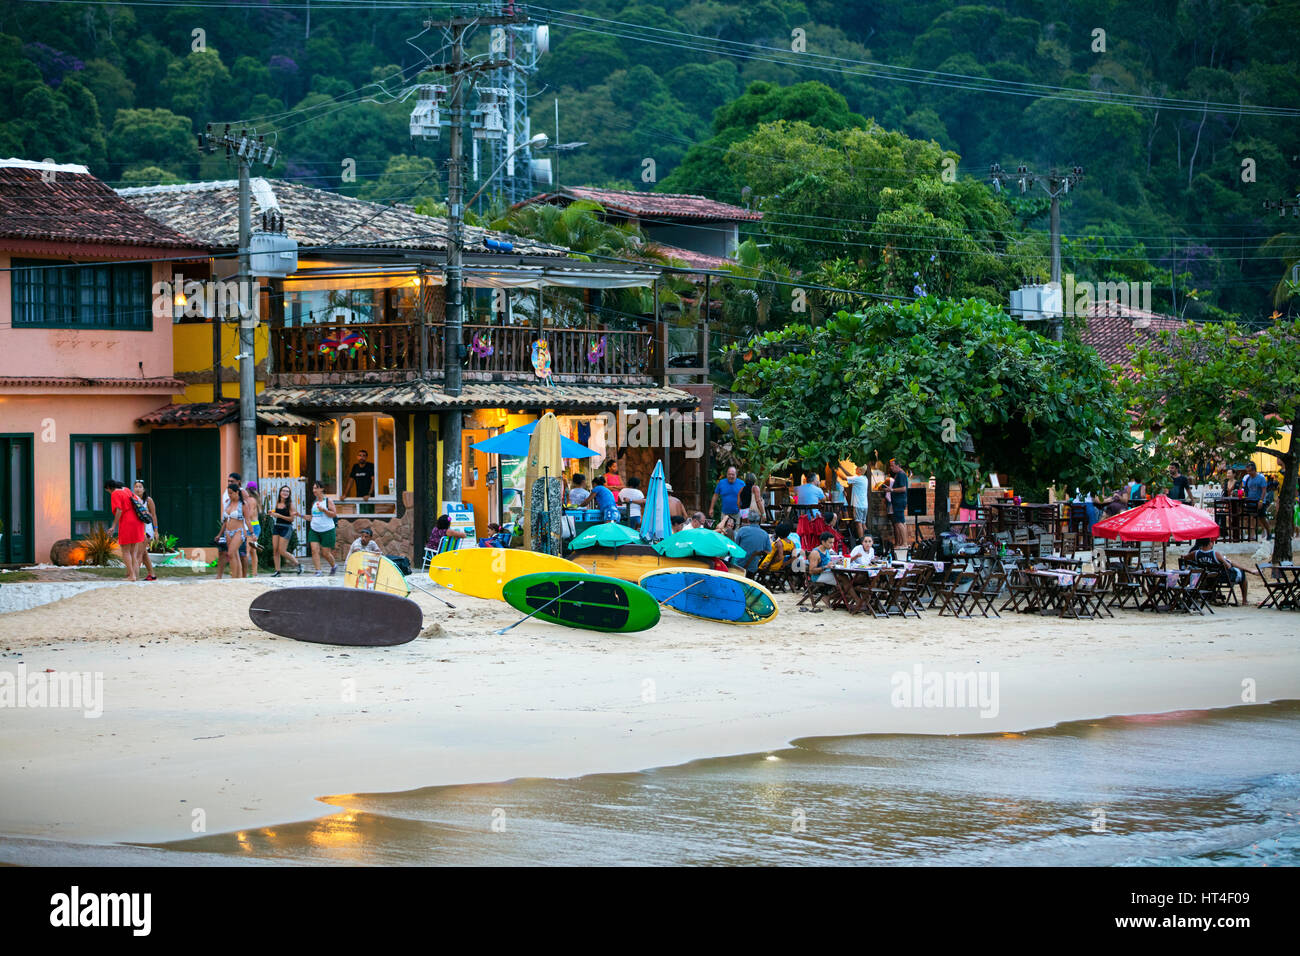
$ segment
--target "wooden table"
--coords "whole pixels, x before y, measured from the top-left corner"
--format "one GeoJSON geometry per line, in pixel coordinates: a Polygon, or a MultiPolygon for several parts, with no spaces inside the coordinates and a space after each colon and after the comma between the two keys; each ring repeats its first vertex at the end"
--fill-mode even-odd
{"type": "Polygon", "coordinates": [[[1177,602],[1170,591],[1174,582],[1182,583],[1192,572],[1184,571],[1146,571],[1135,575],[1140,581],[1143,588],[1144,598],[1137,606],[1137,610],[1167,611],[1177,609],[1177,602]]]}
{"type": "Polygon", "coordinates": [[[1035,585],[1034,600],[1025,610],[1031,612],[1044,613],[1055,612],[1059,615],[1063,613],[1060,596],[1060,589],[1072,584],[1076,574],[1070,571],[1043,571],[1033,570],[1022,573],[1035,585]]]}
{"type": "Polygon", "coordinates": [[[1049,565],[1051,568],[1058,568],[1064,570],[1071,570],[1078,572],[1082,570],[1083,560],[1074,558],[1053,556],[1041,556],[1033,560],[1049,565]]]}

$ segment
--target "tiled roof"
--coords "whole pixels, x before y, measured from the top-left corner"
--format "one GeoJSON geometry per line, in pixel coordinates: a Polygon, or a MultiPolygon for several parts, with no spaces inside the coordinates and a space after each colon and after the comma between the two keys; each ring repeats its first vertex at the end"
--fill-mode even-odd
{"type": "Polygon", "coordinates": [[[1157,334],[1164,330],[1174,331],[1186,325],[1186,320],[1106,302],[1094,302],[1088,310],[1086,327],[1081,333],[1081,341],[1095,349],[1106,364],[1130,367],[1133,357],[1127,346],[1131,344],[1162,350],[1157,334]]]}
{"type": "Polygon", "coordinates": [[[664,387],[558,386],[473,383],[465,385],[460,396],[454,398],[426,380],[408,382],[354,386],[285,387],[268,389],[259,396],[259,402],[290,409],[346,410],[396,408],[427,409],[452,408],[541,408],[602,410],[628,406],[634,407],[693,408],[699,400],[687,392],[664,387]]]}
{"type": "Polygon", "coordinates": [[[601,189],[586,187],[567,187],[555,193],[542,194],[523,201],[520,205],[536,202],[555,202],[570,199],[585,199],[596,202],[606,209],[637,216],[718,221],[758,221],[763,213],[695,195],[601,189]]]}
{"type": "Polygon", "coordinates": [[[148,217],[126,202],[111,188],[79,166],[62,166],[10,159],[0,161],[0,238],[75,243],[92,243],[191,249],[201,247],[193,239],[148,217]]]}
{"type": "MultiPolygon", "coordinates": [[[[237,400],[227,400],[204,402],[168,404],[136,420],[137,424],[143,426],[218,426],[235,423],[239,420],[240,404],[237,400]]],[[[317,424],[316,420],[283,411],[277,408],[258,405],[257,416],[259,424],[274,427],[300,427],[317,424]]]]}
{"type": "MultiPolygon", "coordinates": [[[[303,248],[394,248],[445,251],[447,244],[447,220],[423,215],[406,205],[387,206],[288,181],[252,179],[252,209],[255,228],[263,212],[276,208],[282,213],[286,231],[303,248]]],[[[117,191],[126,202],[156,220],[202,240],[211,249],[231,249],[238,245],[238,182],[233,180],[188,184],[127,188],[117,191]]],[[[565,257],[568,249],[503,233],[466,225],[463,230],[466,252],[479,255],[504,254],[565,257]],[[510,243],[510,252],[485,246],[487,238],[510,243]]]]}
{"type": "Polygon", "coordinates": [[[39,376],[35,377],[0,377],[0,387],[82,388],[119,388],[127,390],[168,391],[179,392],[185,388],[185,383],[170,377],[140,378],[96,378],[39,376]]]}
{"type": "Polygon", "coordinates": [[[683,262],[688,266],[713,271],[725,271],[728,266],[735,265],[735,261],[724,257],[720,257],[661,243],[653,243],[654,248],[669,258],[683,262]]]}

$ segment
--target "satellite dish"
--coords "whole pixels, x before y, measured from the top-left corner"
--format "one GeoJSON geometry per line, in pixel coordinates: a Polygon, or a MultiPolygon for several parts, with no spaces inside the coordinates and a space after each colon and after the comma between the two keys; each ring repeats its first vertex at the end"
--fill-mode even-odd
{"type": "Polygon", "coordinates": [[[536,52],[538,56],[542,55],[548,52],[549,48],[549,26],[544,24],[536,27],[535,38],[536,52]]]}

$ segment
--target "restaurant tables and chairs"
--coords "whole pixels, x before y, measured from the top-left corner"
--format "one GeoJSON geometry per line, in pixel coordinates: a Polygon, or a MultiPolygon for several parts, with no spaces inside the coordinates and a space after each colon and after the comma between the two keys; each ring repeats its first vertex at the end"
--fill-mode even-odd
{"type": "Polygon", "coordinates": [[[1257,570],[1261,576],[1266,590],[1266,597],[1259,605],[1260,609],[1270,607],[1293,610],[1300,609],[1300,567],[1283,564],[1256,564],[1257,570]]]}
{"type": "Polygon", "coordinates": [[[1012,610],[1020,613],[1031,609],[1035,602],[1034,590],[1030,582],[1028,571],[1017,568],[1009,572],[1006,580],[1007,584],[1008,596],[998,610],[1001,611],[1012,610]]]}
{"type": "Polygon", "coordinates": [[[1082,571],[1083,559],[1058,555],[1040,555],[1036,560],[1046,565],[1050,568],[1064,570],[1082,571]]]}
{"type": "Polygon", "coordinates": [[[1145,569],[1137,574],[1137,578],[1141,585],[1143,598],[1137,609],[1161,612],[1165,611],[1183,609],[1180,589],[1184,587],[1184,582],[1191,572],[1173,570],[1145,569]]]}

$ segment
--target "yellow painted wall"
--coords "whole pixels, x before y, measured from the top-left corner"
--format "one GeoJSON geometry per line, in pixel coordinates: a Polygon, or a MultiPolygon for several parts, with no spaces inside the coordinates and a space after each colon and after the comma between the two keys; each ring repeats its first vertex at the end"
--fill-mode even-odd
{"type": "MultiPolygon", "coordinates": [[[[1281,461],[1273,455],[1260,452],[1253,455],[1252,460],[1261,474],[1278,474],[1280,479],[1282,467],[1281,461]]],[[[1293,435],[1285,431],[1276,442],[1264,443],[1265,447],[1274,448],[1285,454],[1289,451],[1293,435]]]]}
{"type": "MultiPolygon", "coordinates": [[[[175,373],[180,377],[185,377],[185,373],[210,373],[212,365],[212,326],[208,324],[178,324],[173,327],[173,354],[175,373]]],[[[238,363],[235,358],[239,351],[239,326],[234,323],[225,323],[221,330],[221,347],[222,365],[238,375],[238,363]]],[[[179,401],[186,403],[213,401],[213,389],[209,381],[188,385],[179,401]]],[[[264,323],[254,329],[255,357],[258,364],[264,366],[269,351],[269,330],[264,323]]],[[[226,381],[224,387],[223,396],[228,399],[238,397],[238,383],[226,381]]],[[[258,382],[258,392],[265,387],[264,383],[258,382]]]]}

